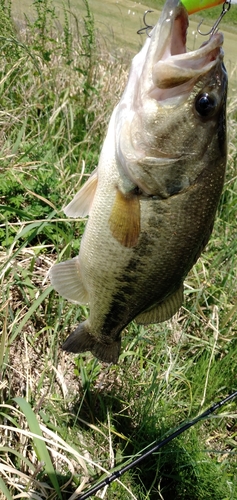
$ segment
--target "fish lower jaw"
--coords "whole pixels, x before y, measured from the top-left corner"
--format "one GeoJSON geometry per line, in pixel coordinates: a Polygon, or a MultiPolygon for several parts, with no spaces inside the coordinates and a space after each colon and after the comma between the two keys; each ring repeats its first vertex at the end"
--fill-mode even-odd
{"type": "Polygon", "coordinates": [[[159,76],[155,83],[155,85],[149,95],[152,98],[156,99],[157,101],[161,101],[178,96],[184,101],[186,97],[185,94],[190,93],[196,81],[210,71],[216,64],[216,59],[208,58],[204,61],[198,61],[188,68],[183,68],[182,65],[175,64],[161,63],[159,67],[159,76]]]}

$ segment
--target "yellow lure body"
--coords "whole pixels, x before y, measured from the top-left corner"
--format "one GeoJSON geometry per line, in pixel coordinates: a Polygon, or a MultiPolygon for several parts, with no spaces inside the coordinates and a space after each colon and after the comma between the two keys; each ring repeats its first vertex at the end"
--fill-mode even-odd
{"type": "Polygon", "coordinates": [[[199,11],[214,7],[222,3],[223,4],[224,3],[223,0],[182,0],[182,3],[186,9],[189,15],[199,11]]]}

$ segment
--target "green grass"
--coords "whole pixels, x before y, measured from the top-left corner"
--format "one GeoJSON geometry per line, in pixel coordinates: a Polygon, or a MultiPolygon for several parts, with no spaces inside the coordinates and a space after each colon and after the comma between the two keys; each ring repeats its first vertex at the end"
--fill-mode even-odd
{"type": "MultiPolygon", "coordinates": [[[[178,315],[168,322],[146,328],[131,324],[126,328],[119,365],[111,366],[101,364],[88,353],[77,356],[65,354],[60,348],[67,335],[86,313],[86,308],[70,304],[52,290],[46,275],[53,262],[77,255],[84,228],[85,220],[69,221],[60,210],[72,197],[80,183],[96,166],[109,118],[125,84],[130,56],[114,44],[113,51],[96,32],[94,19],[87,3],[83,4],[86,16],[71,31],[70,18],[65,10],[59,22],[51,1],[35,2],[35,16],[23,34],[13,24],[8,1],[0,0],[0,26],[1,30],[0,77],[1,128],[0,133],[0,265],[1,287],[0,321],[3,328],[0,343],[0,491],[3,498],[71,499],[75,490],[81,491],[102,475],[135,455],[150,444],[236,389],[237,327],[237,234],[236,219],[237,189],[236,98],[229,98],[228,105],[229,152],[226,182],[219,206],[212,237],[205,252],[187,278],[185,285],[185,303],[178,315]]],[[[199,423],[99,494],[99,498],[124,499],[236,500],[237,495],[236,454],[236,402],[232,401],[208,420],[199,423]]]]}

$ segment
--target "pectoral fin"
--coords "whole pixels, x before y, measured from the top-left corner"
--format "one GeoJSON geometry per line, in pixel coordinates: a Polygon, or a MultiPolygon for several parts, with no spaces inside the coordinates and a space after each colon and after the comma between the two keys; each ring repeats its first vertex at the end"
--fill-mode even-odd
{"type": "Polygon", "coordinates": [[[81,304],[85,304],[89,302],[89,297],[87,292],[82,281],[80,270],[80,266],[78,256],[72,259],[55,265],[50,269],[49,274],[50,279],[53,286],[58,293],[70,301],[81,304]]]}
{"type": "Polygon", "coordinates": [[[124,246],[130,248],[136,245],[139,237],[140,231],[140,208],[139,197],[134,194],[130,194],[125,195],[118,190],[117,191],[116,196],[112,210],[109,220],[110,228],[112,234],[116,240],[124,246]]]}
{"type": "Polygon", "coordinates": [[[138,315],[135,319],[138,324],[142,324],[157,323],[165,321],[172,317],[178,310],[181,306],[183,301],[183,283],[178,290],[168,297],[162,302],[156,305],[142,313],[138,315]]]}
{"type": "Polygon", "coordinates": [[[98,181],[97,168],[74,197],[72,201],[63,209],[64,213],[69,217],[75,218],[78,217],[84,217],[89,215],[90,210],[94,197],[98,181]]]}

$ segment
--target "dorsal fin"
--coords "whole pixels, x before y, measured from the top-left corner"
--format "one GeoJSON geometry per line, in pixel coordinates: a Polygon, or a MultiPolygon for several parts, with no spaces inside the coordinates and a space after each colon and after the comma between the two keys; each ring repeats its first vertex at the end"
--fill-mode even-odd
{"type": "Polygon", "coordinates": [[[74,197],[72,201],[63,209],[64,213],[69,217],[75,218],[78,217],[85,217],[89,214],[94,197],[97,186],[98,179],[97,168],[91,175],[74,197]]]}

